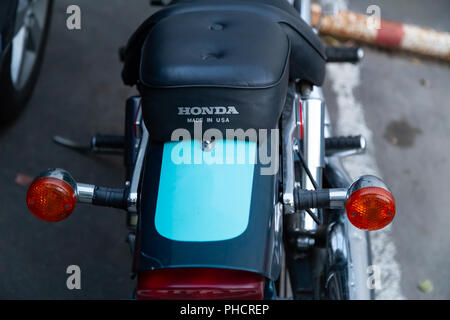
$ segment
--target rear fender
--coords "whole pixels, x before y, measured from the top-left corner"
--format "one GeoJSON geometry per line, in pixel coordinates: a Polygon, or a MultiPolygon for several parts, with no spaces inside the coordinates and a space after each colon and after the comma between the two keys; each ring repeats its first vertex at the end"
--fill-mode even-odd
{"type": "Polygon", "coordinates": [[[149,142],[143,175],[139,209],[139,220],[137,234],[136,267],[138,272],[153,269],[183,267],[227,268],[249,271],[261,274],[273,280],[279,277],[282,250],[281,220],[282,216],[281,206],[278,202],[278,175],[261,175],[261,165],[256,161],[250,161],[258,152],[258,145],[252,142],[219,140],[215,142],[215,150],[241,147],[245,148],[247,156],[244,165],[236,154],[233,159],[238,163],[228,163],[224,153],[222,163],[209,164],[204,161],[195,165],[195,157],[206,158],[201,142],[193,140],[188,142],[171,142],[165,143],[149,142]],[[192,153],[194,161],[189,164],[181,163],[172,156],[180,153],[180,147],[185,147],[184,152],[192,153]]]}

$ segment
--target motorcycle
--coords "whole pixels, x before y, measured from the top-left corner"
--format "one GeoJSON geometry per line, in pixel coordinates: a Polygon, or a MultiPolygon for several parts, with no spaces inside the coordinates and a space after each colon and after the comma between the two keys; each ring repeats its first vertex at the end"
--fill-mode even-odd
{"type": "Polygon", "coordinates": [[[371,263],[368,231],[380,229],[389,224],[395,216],[395,199],[383,181],[375,176],[363,176],[352,183],[340,162],[340,158],[364,152],[366,145],[363,136],[333,137],[329,115],[320,86],[324,80],[326,64],[332,62],[358,62],[363,56],[361,49],[325,47],[310,25],[310,1],[294,1],[293,5],[283,0],[179,0],[169,4],[146,20],[132,36],[120,55],[124,65],[122,75],[125,84],[137,87],[140,94],[126,100],[125,136],[97,135],[86,146],[56,135],[55,142],[81,152],[123,154],[126,170],[124,188],[116,189],[78,182],[64,169],[50,169],[38,175],[27,191],[27,205],[31,212],[43,221],[56,222],[68,218],[78,203],[119,208],[127,211],[128,239],[133,254],[132,273],[137,280],[135,298],[140,299],[373,299],[373,291],[367,284],[367,270],[371,263]]]}

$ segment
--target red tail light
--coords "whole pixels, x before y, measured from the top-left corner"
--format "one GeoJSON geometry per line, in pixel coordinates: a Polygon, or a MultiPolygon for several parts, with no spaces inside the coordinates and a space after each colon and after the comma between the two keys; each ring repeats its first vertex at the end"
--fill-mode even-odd
{"type": "Polygon", "coordinates": [[[147,299],[170,300],[178,300],[182,299],[191,300],[203,299],[208,300],[259,300],[263,299],[264,287],[264,277],[258,274],[245,271],[224,269],[204,268],[171,268],[167,269],[160,269],[142,272],[138,276],[137,295],[137,299],[143,300],[147,299]]]}

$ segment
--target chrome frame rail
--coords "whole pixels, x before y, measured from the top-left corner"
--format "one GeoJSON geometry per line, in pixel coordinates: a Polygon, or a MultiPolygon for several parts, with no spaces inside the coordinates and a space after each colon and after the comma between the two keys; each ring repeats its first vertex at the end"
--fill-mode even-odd
{"type": "Polygon", "coordinates": [[[136,228],[138,220],[137,207],[139,199],[139,189],[143,167],[143,163],[146,153],[149,137],[149,135],[144,122],[142,119],[141,111],[138,115],[137,123],[140,127],[142,131],[142,136],[139,143],[139,149],[131,180],[129,183],[130,186],[128,198],[128,214],[127,223],[128,227],[132,229],[136,228]]]}
{"type": "MultiPolygon", "coordinates": [[[[371,262],[368,233],[354,227],[344,216],[346,212],[342,212],[341,219],[337,221],[329,234],[330,242],[333,246],[330,249],[331,258],[344,255],[347,261],[347,272],[348,276],[347,283],[349,299],[373,299],[373,292],[367,286],[367,280],[368,278],[367,269],[371,262]]],[[[326,165],[327,178],[334,188],[348,188],[351,183],[351,179],[342,165],[341,160],[337,157],[327,158],[323,157],[326,165]]],[[[323,137],[332,137],[332,130],[330,118],[326,105],[322,89],[314,86],[309,97],[322,100],[324,108],[323,137]]],[[[301,10],[300,15],[303,20],[311,25],[310,0],[301,0],[301,10]]]]}
{"type": "Polygon", "coordinates": [[[294,203],[295,176],[294,155],[294,149],[297,132],[297,118],[299,98],[297,94],[294,94],[291,108],[287,108],[283,111],[282,118],[282,152],[283,188],[283,208],[285,214],[292,214],[295,212],[294,203]]]}

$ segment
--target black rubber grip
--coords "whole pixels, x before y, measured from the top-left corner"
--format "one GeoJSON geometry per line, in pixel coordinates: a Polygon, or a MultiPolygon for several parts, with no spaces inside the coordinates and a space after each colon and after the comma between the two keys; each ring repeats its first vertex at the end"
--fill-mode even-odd
{"type": "Polygon", "coordinates": [[[363,51],[362,50],[361,48],[357,47],[352,47],[348,48],[338,47],[328,46],[330,47],[326,47],[326,50],[327,62],[346,62],[355,63],[360,61],[362,57],[361,55],[363,51]]]}
{"type": "Polygon", "coordinates": [[[120,189],[101,187],[96,186],[94,190],[94,194],[92,202],[95,205],[101,206],[112,207],[122,209],[127,209],[127,195],[125,189],[120,189]]]}
{"type": "Polygon", "coordinates": [[[325,141],[325,150],[340,150],[344,151],[345,150],[356,149],[360,149],[364,146],[361,145],[362,137],[361,135],[357,136],[339,137],[334,137],[326,138],[325,141]]]}
{"type": "Polygon", "coordinates": [[[329,190],[325,189],[317,190],[305,190],[298,187],[294,193],[295,210],[304,210],[312,208],[321,208],[328,207],[330,202],[330,197],[329,190]]]}
{"type": "Polygon", "coordinates": [[[96,134],[92,139],[92,147],[96,148],[115,149],[124,149],[125,144],[125,140],[124,136],[112,135],[104,135],[96,134]]]}

